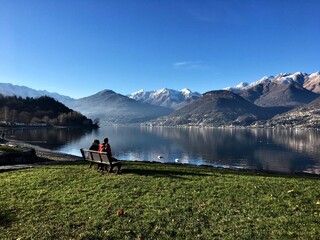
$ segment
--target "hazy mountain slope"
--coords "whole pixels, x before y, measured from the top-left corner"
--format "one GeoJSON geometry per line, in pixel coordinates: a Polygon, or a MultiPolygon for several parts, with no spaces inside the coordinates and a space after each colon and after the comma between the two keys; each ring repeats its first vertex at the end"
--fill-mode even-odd
{"type": "Polygon", "coordinates": [[[102,123],[136,123],[156,118],[160,116],[171,114],[172,110],[166,108],[155,106],[149,105],[151,104],[141,103],[122,95],[116,93],[111,90],[103,90],[91,96],[75,100],[71,107],[76,110],[82,113],[91,118],[100,118],[102,123]]]}
{"type": "Polygon", "coordinates": [[[141,90],[137,92],[133,93],[128,96],[129,97],[136,100],[140,102],[148,103],[153,105],[165,107],[173,109],[178,109],[201,97],[201,94],[197,92],[193,92],[188,89],[183,89],[180,91],[175,90],[171,89],[163,88],[163,89],[152,91],[147,91],[141,90]]]}
{"type": "Polygon", "coordinates": [[[43,96],[48,96],[53,98],[56,100],[65,104],[73,101],[74,99],[70,97],[58,94],[59,93],[52,93],[45,90],[37,90],[24,86],[15,85],[8,83],[0,83],[0,94],[2,94],[5,96],[16,96],[24,98],[29,97],[33,98],[37,98],[43,96]]]}
{"type": "Polygon", "coordinates": [[[24,98],[28,97],[37,98],[43,96],[49,96],[64,104],[68,107],[77,111],[91,118],[100,118],[101,122],[124,123],[128,123],[144,121],[156,118],[165,115],[170,114],[172,110],[156,106],[153,106],[145,103],[141,103],[112,91],[104,90],[94,95],[78,99],[74,99],[70,97],[61,95],[57,93],[51,93],[47,91],[36,90],[23,86],[14,85],[7,83],[0,83],[0,93],[6,96],[18,96],[24,98]]]}
{"type": "Polygon", "coordinates": [[[217,91],[211,91],[204,94],[203,97],[198,99],[169,115],[148,123],[148,124],[161,125],[187,125],[224,126],[233,124],[236,125],[247,125],[259,119],[266,119],[276,114],[275,109],[270,109],[270,111],[266,111],[266,108],[262,108],[253,104],[241,97],[229,91],[221,90],[217,91]]]}

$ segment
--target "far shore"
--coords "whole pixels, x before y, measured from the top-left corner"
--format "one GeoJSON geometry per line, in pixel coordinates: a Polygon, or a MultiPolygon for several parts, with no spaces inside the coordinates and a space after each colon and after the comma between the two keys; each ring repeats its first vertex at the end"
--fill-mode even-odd
{"type": "Polygon", "coordinates": [[[34,125],[36,126],[28,125],[15,125],[11,126],[0,126],[0,131],[8,131],[18,129],[41,129],[58,128],[79,128],[92,129],[96,129],[100,127],[96,125],[84,126],[64,126],[48,125],[42,126],[34,125]]]}

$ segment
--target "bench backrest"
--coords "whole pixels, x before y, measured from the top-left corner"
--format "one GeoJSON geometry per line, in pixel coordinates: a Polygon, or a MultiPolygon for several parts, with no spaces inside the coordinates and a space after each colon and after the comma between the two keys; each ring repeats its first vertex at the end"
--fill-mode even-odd
{"type": "Polygon", "coordinates": [[[106,152],[100,152],[86,149],[82,148],[80,150],[83,158],[84,160],[93,162],[100,163],[109,164],[110,166],[110,162],[106,152]]]}

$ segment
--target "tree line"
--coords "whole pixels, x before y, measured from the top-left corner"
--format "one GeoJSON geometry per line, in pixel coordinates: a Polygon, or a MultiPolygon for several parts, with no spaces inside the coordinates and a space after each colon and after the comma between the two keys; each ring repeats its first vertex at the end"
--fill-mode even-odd
{"type": "Polygon", "coordinates": [[[48,96],[44,96],[37,98],[31,98],[29,97],[25,98],[14,96],[4,96],[0,94],[0,121],[4,124],[16,125],[21,124],[31,125],[34,124],[44,124],[58,126],[94,126],[94,125],[91,119],[89,119],[80,113],[72,110],[67,107],[63,104],[48,96]]]}

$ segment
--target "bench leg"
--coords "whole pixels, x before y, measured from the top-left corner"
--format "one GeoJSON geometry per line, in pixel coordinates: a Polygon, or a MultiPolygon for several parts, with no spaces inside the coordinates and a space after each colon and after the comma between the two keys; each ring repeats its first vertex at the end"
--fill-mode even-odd
{"type": "Polygon", "coordinates": [[[99,164],[99,169],[102,173],[107,171],[108,169],[107,165],[101,164],[99,164]]]}
{"type": "Polygon", "coordinates": [[[103,170],[102,165],[98,163],[97,171],[98,169],[98,171],[102,171],[103,170]]]}
{"type": "Polygon", "coordinates": [[[113,168],[116,167],[117,167],[116,175],[117,173],[118,175],[121,171],[121,166],[123,165],[119,162],[115,162],[117,163],[113,163],[110,168],[110,171],[108,172],[113,172],[113,168]]]}

